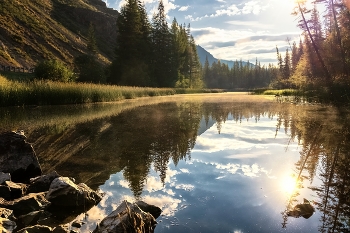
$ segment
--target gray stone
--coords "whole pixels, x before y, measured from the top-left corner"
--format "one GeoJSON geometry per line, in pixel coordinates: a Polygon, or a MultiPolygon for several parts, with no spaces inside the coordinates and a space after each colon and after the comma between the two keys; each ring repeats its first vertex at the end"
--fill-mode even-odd
{"type": "Polygon", "coordinates": [[[42,171],[40,166],[36,155],[31,144],[26,142],[26,136],[18,134],[13,132],[0,133],[0,172],[6,173],[10,173],[12,181],[17,182],[23,182],[25,183],[29,181],[29,179],[41,175],[42,171]]]}
{"type": "Polygon", "coordinates": [[[98,204],[102,198],[102,195],[91,189],[86,185],[82,183],[77,185],[72,180],[67,177],[60,177],[53,180],[50,186],[49,191],[46,196],[46,199],[52,203],[52,205],[66,207],[79,207],[92,206],[98,204]]]}
{"type": "Polygon", "coordinates": [[[136,232],[153,233],[157,223],[153,216],[149,213],[142,211],[136,204],[132,204],[126,201],[124,201],[117,207],[118,208],[105,218],[100,223],[92,233],[109,233],[113,232],[113,233],[136,232]]]}
{"type": "Polygon", "coordinates": [[[48,191],[53,180],[59,177],[61,177],[56,173],[58,172],[54,171],[46,175],[44,175],[30,179],[30,185],[28,186],[27,193],[36,193],[48,191]]]}

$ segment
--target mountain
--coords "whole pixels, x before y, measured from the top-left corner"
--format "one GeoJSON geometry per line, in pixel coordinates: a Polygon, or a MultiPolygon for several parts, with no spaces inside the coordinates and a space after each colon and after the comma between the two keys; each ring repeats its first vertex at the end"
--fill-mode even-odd
{"type": "Polygon", "coordinates": [[[90,23],[94,24],[99,61],[103,64],[109,64],[113,57],[113,53],[116,41],[116,21],[119,14],[117,11],[107,7],[105,3],[101,0],[2,0],[0,6],[0,65],[10,66],[33,67],[40,61],[54,58],[62,61],[68,64],[72,64],[75,57],[87,53],[87,36],[90,23]]]}
{"type": "MultiPolygon", "coordinates": [[[[208,61],[211,66],[213,62],[218,62],[218,60],[220,60],[221,63],[223,63],[227,64],[229,68],[232,68],[234,64],[235,61],[229,60],[217,59],[218,58],[216,58],[202,47],[199,45],[197,45],[196,50],[197,48],[197,53],[199,57],[200,61],[202,65],[203,66],[204,66],[206,58],[207,57],[208,57],[208,61]]],[[[249,64],[247,63],[249,62],[242,61],[243,66],[245,66],[249,64]]],[[[254,65],[251,63],[249,63],[250,65],[254,65]]]]}

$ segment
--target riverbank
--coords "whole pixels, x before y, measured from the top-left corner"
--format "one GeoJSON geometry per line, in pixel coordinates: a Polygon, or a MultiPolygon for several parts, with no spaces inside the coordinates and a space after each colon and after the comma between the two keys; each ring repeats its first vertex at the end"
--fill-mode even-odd
{"type": "Polygon", "coordinates": [[[142,97],[164,96],[178,94],[204,93],[223,92],[220,90],[214,89],[196,89],[174,88],[161,88],[139,87],[132,87],[96,84],[84,83],[64,83],[58,82],[37,80],[28,82],[23,82],[11,81],[0,75],[0,107],[34,105],[34,106],[45,105],[56,105],[79,104],[103,102],[110,102],[119,101],[125,99],[132,99],[142,97]]]}

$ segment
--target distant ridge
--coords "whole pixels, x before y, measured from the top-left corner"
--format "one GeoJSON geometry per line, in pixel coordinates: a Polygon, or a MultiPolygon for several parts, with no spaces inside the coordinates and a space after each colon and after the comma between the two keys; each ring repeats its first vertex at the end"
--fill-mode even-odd
{"type": "MultiPolygon", "coordinates": [[[[207,56],[208,58],[209,64],[211,65],[219,60],[220,60],[221,63],[223,63],[227,64],[229,68],[232,68],[234,64],[235,61],[229,60],[218,59],[214,57],[214,56],[202,47],[199,45],[197,45],[197,51],[200,61],[202,65],[203,67],[207,56]]],[[[249,62],[243,61],[242,60],[242,64],[245,66],[249,64],[247,63],[249,62]]],[[[252,63],[248,63],[251,65],[253,65],[252,63]]]]}

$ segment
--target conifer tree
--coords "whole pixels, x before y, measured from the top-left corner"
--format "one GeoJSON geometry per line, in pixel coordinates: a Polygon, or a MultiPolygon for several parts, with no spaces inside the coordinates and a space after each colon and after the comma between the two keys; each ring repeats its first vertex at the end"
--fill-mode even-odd
{"type": "Polygon", "coordinates": [[[145,86],[149,85],[149,70],[148,61],[149,53],[147,50],[147,37],[149,37],[149,31],[146,13],[145,12],[144,7],[138,0],[127,0],[126,4],[121,9],[117,22],[118,29],[117,40],[117,45],[115,51],[115,58],[112,64],[111,69],[110,76],[108,80],[110,83],[117,84],[126,85],[145,86]]]}
{"type": "Polygon", "coordinates": [[[175,85],[176,80],[172,80],[173,76],[171,75],[172,73],[173,66],[171,58],[172,56],[172,48],[171,37],[166,18],[163,1],[159,0],[158,12],[153,15],[152,22],[152,76],[154,84],[160,87],[171,87],[175,85]]]}

